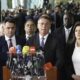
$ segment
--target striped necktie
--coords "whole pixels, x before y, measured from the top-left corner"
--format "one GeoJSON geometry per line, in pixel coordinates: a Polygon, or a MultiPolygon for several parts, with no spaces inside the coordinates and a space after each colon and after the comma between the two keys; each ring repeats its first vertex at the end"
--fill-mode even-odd
{"type": "Polygon", "coordinates": [[[12,41],[12,39],[9,39],[9,48],[13,46],[12,41]]]}

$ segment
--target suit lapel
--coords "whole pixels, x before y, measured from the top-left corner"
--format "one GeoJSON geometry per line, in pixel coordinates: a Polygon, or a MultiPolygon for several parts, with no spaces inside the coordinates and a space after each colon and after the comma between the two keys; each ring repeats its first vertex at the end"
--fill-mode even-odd
{"type": "MultiPolygon", "coordinates": [[[[44,50],[46,50],[50,47],[48,46],[51,46],[51,43],[53,39],[53,37],[50,33],[47,38],[46,42],[44,46],[44,50]]],[[[52,42],[52,44],[53,44],[53,43],[52,42]]]]}
{"type": "Polygon", "coordinates": [[[73,35],[73,28],[72,28],[69,35],[68,41],[72,39],[73,35]]]}
{"type": "Polygon", "coordinates": [[[3,51],[4,49],[8,50],[8,46],[7,41],[6,41],[4,36],[2,37],[3,45],[3,51]]]}
{"type": "Polygon", "coordinates": [[[34,38],[35,42],[34,43],[38,50],[40,47],[40,43],[39,34],[36,34],[35,39],[34,38]]]}
{"type": "Polygon", "coordinates": [[[65,30],[64,27],[62,33],[63,31],[63,38],[65,45],[66,43],[66,39],[65,30]]]}

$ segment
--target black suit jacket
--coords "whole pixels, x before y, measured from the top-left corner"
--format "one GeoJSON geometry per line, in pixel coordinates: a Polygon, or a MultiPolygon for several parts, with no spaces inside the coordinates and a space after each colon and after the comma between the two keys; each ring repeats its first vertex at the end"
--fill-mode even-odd
{"type": "Polygon", "coordinates": [[[73,66],[72,60],[72,56],[75,46],[75,42],[71,42],[73,43],[69,43],[66,47],[66,52],[65,50],[66,56],[65,54],[66,58],[65,57],[66,69],[67,77],[68,79],[66,80],[74,80],[72,78],[72,74],[76,74],[75,73],[73,66]]]}
{"type": "Polygon", "coordinates": [[[59,75],[58,77],[59,79],[57,80],[62,80],[62,74],[61,76],[62,72],[61,74],[62,70],[62,67],[64,63],[63,56],[63,52],[62,47],[61,47],[53,34],[49,34],[46,41],[44,48],[41,47],[40,44],[39,34],[38,33],[34,36],[33,36],[31,40],[30,40],[28,45],[31,46],[35,46],[37,50],[42,49],[44,53],[43,52],[45,59],[45,63],[50,62],[54,65],[52,66],[56,66],[58,69],[60,77],[59,75]]]}
{"type": "MultiPolygon", "coordinates": [[[[7,58],[8,58],[7,54],[8,50],[8,46],[4,36],[0,37],[0,80],[4,80],[2,78],[2,68],[5,64],[6,65],[7,58]]],[[[25,43],[25,41],[23,41],[23,39],[19,37],[16,36],[16,45],[21,45],[22,47],[25,43]]]]}
{"type": "Polygon", "coordinates": [[[31,40],[30,40],[28,45],[31,46],[35,46],[37,50],[42,49],[44,52],[45,62],[48,63],[46,62],[51,62],[51,63],[59,68],[62,66],[63,62],[63,56],[61,48],[58,44],[57,40],[56,40],[52,34],[49,34],[44,47],[43,49],[40,45],[39,33],[38,35],[38,33],[34,36],[33,36],[31,40]]]}
{"type": "Polygon", "coordinates": [[[68,41],[66,42],[65,30],[63,26],[61,27],[55,31],[55,37],[56,37],[58,41],[60,46],[62,47],[63,55],[64,62],[62,70],[62,77],[63,79],[61,80],[69,80],[67,78],[66,65],[65,61],[66,57],[67,52],[66,54],[66,48],[69,42],[69,40],[70,42],[73,37],[73,26],[69,35],[68,41]]]}
{"type": "Polygon", "coordinates": [[[73,26],[72,28],[69,35],[67,43],[66,41],[65,30],[63,26],[61,27],[55,31],[55,34],[57,35],[55,35],[57,39],[58,40],[60,45],[62,45],[63,49],[64,51],[66,47],[66,46],[69,41],[71,41],[71,40],[73,37],[73,26]]]}

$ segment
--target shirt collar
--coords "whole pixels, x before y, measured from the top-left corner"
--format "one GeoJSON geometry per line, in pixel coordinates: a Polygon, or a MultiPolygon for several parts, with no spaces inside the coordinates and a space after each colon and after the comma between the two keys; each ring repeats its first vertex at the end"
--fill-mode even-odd
{"type": "Polygon", "coordinates": [[[68,28],[64,27],[65,31],[67,30],[71,31],[72,27],[71,27],[67,29],[68,28]]]}
{"type": "Polygon", "coordinates": [[[15,40],[15,36],[13,36],[10,38],[5,35],[5,40],[8,41],[10,39],[15,40]]]}
{"type": "Polygon", "coordinates": [[[28,33],[27,35],[26,33],[26,40],[29,36],[28,33]]]}
{"type": "Polygon", "coordinates": [[[47,38],[49,34],[44,35],[46,36],[42,36],[40,33],[39,35],[40,39],[42,39],[44,37],[44,39],[48,39],[47,38]]]}

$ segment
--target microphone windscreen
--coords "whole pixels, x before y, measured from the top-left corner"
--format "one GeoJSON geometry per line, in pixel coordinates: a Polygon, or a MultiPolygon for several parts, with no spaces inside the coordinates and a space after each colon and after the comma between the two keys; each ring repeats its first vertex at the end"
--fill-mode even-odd
{"type": "Polygon", "coordinates": [[[45,70],[49,70],[53,68],[53,66],[51,62],[47,62],[49,63],[44,64],[44,68],[45,70]]]}
{"type": "Polygon", "coordinates": [[[29,46],[24,46],[22,50],[22,54],[25,55],[27,55],[29,52],[29,46]]]}
{"type": "Polygon", "coordinates": [[[33,45],[31,48],[30,46],[29,52],[31,55],[35,55],[36,51],[36,49],[33,45]]]}
{"type": "Polygon", "coordinates": [[[22,49],[21,46],[22,45],[17,45],[16,48],[16,52],[17,54],[21,54],[22,49]]]}
{"type": "Polygon", "coordinates": [[[16,48],[14,47],[10,47],[9,50],[9,54],[14,55],[16,54],[16,48]]]}

